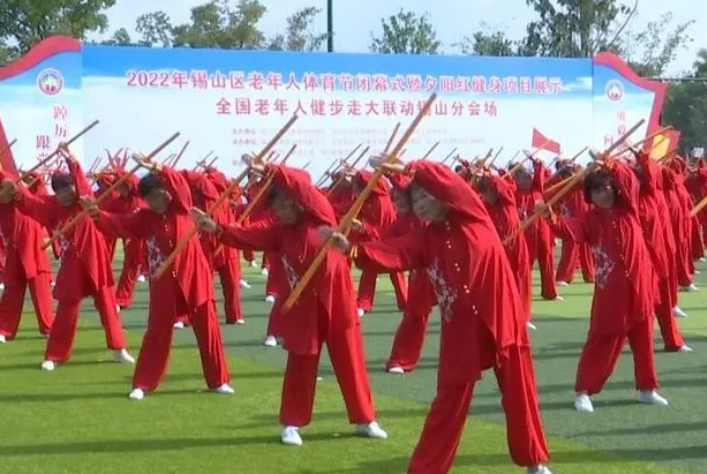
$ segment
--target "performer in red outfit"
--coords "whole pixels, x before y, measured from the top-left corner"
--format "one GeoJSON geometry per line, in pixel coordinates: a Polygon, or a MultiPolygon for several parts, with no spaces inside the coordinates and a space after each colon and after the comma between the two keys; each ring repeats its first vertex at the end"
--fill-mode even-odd
{"type": "MultiPolygon", "coordinates": [[[[144,247],[144,242],[140,239],[123,239],[123,246],[124,255],[123,265],[116,292],[116,298],[119,308],[126,308],[131,305],[135,287],[140,275],[140,269],[144,247]]],[[[133,174],[125,183],[118,187],[112,195],[102,202],[101,208],[111,213],[118,214],[128,214],[137,210],[144,205],[137,192],[138,178],[133,174]]],[[[125,175],[125,170],[115,167],[110,173],[110,177],[104,184],[110,185],[125,175]]],[[[117,239],[113,238],[113,247],[117,239]]]]}
{"type": "Polygon", "coordinates": [[[592,171],[584,180],[584,199],[594,205],[591,210],[575,218],[553,218],[554,229],[562,238],[589,243],[592,247],[595,260],[595,286],[588,337],[581,354],[577,371],[575,409],[585,412],[593,412],[591,396],[599,393],[611,375],[627,339],[633,354],[636,385],[641,403],[668,404],[656,391],[658,387],[653,350],[653,316],[656,299],[656,278],[642,232],[639,214],[639,184],[630,167],[616,160],[607,158],[605,169],[592,171]]]}
{"type": "Polygon", "coordinates": [[[690,206],[680,194],[678,181],[682,178],[670,167],[664,166],[660,168],[662,173],[663,189],[668,206],[670,219],[674,238],[676,245],[676,267],[678,284],[683,291],[698,291],[693,282],[692,272],[688,263],[691,262],[689,238],[690,234],[690,222],[688,214],[690,206]]]}
{"type": "MultiPolygon", "coordinates": [[[[555,283],[554,260],[554,239],[550,226],[540,218],[525,230],[525,236],[529,254],[529,262],[531,270],[535,261],[538,261],[541,277],[541,296],[547,300],[563,299],[558,296],[555,283]]],[[[518,205],[518,212],[521,220],[528,218],[534,211],[536,202],[542,202],[544,190],[544,165],[538,160],[533,160],[534,166],[532,173],[522,168],[513,176],[517,184],[516,201],[518,205]]]]}
{"type": "MultiPolygon", "coordinates": [[[[485,175],[478,180],[477,188],[482,198],[486,209],[502,242],[520,226],[520,219],[518,214],[514,191],[514,182],[499,176],[485,175]]],[[[531,322],[532,316],[531,310],[532,306],[532,280],[531,269],[525,235],[521,234],[508,244],[504,248],[517,282],[519,292],[525,313],[525,321],[530,329],[537,329],[531,322]]]]}
{"type": "MultiPolygon", "coordinates": [[[[335,373],[344,398],[350,422],[357,424],[356,432],[370,437],[383,438],[388,436],[375,421],[375,414],[366,367],[360,324],[356,314],[353,284],[346,258],[332,251],[327,256],[296,304],[285,314],[283,329],[284,346],[288,353],[279,418],[283,426],[281,439],[284,444],[297,445],[303,443],[298,430],[311,422],[318,368],[322,345],[326,343],[335,373]]],[[[265,165],[263,172],[274,173],[274,186],[269,203],[277,219],[276,223],[264,221],[247,227],[231,226],[219,226],[196,208],[192,213],[203,230],[214,232],[225,245],[262,251],[274,251],[280,256],[288,279],[288,294],[313,261],[321,246],[318,230],[319,226],[336,224],[335,212],[328,201],[311,183],[308,173],[283,166],[265,165]]]]}
{"type": "MultiPolygon", "coordinates": [[[[363,222],[374,227],[380,227],[389,226],[395,219],[395,210],[391,199],[389,186],[382,180],[377,183],[373,191],[364,204],[358,218],[363,222]]],[[[357,302],[360,317],[371,310],[374,302],[377,274],[368,270],[363,270],[360,277],[357,302]]],[[[399,310],[404,311],[406,307],[407,297],[407,286],[403,272],[391,272],[390,277],[394,290],[399,310]]],[[[353,183],[354,190],[356,194],[360,193],[366,186],[372,175],[369,171],[362,170],[356,173],[353,183]]]]}
{"type": "MultiPolygon", "coordinates": [[[[108,348],[114,351],[116,362],[135,362],[126,349],[126,341],[116,307],[113,273],[110,258],[104,237],[91,219],[83,218],[70,230],[60,237],[61,247],[61,262],[53,294],[58,303],[54,322],[51,328],[42,369],[53,370],[56,362],[65,362],[70,358],[82,299],[91,295],[100,316],[102,325],[106,333],[106,341],[108,348]]],[[[66,148],[60,145],[60,149],[65,157],[70,174],[53,174],[52,179],[52,188],[55,194],[51,196],[34,196],[25,189],[16,187],[13,181],[3,180],[3,192],[15,198],[18,210],[39,222],[43,226],[57,231],[83,210],[78,198],[91,195],[90,186],[77,160],[71,156],[66,148]]]]}
{"type": "MultiPolygon", "coordinates": [[[[45,196],[49,194],[43,178],[41,174],[37,172],[33,172],[28,174],[24,181],[27,186],[27,190],[33,195],[38,196],[45,196]]],[[[52,245],[52,249],[55,259],[60,259],[60,251],[59,240],[55,240],[52,245]]],[[[51,233],[50,229],[45,229],[47,238],[51,237],[51,233]]]]}
{"type": "MultiPolygon", "coordinates": [[[[414,269],[409,272],[408,279],[408,301],[400,323],[395,335],[390,355],[386,364],[386,370],[392,374],[403,374],[414,370],[421,356],[423,348],[429,317],[435,302],[434,290],[426,273],[418,269],[414,269]]],[[[426,225],[417,216],[413,211],[408,189],[412,181],[408,178],[400,174],[394,174],[388,177],[392,186],[391,195],[396,211],[396,218],[388,227],[374,228],[356,220],[358,229],[352,236],[352,241],[375,241],[418,232],[426,225]]]]}
{"type": "MultiPolygon", "coordinates": [[[[585,244],[579,244],[571,240],[562,240],[562,250],[556,273],[556,285],[561,286],[566,286],[572,283],[577,267],[581,267],[584,283],[594,283],[594,265],[589,246],[585,244]]],[[[562,217],[575,217],[589,210],[589,205],[584,201],[582,188],[579,184],[557,203],[557,207],[562,217]]],[[[576,165],[563,164],[561,159],[558,163],[558,171],[554,176],[558,182],[568,178],[574,173],[580,172],[580,167],[576,165]]],[[[554,180],[550,179],[545,188],[554,180]]]]}
{"type": "MultiPolygon", "coordinates": [[[[450,470],[466,422],[475,385],[484,370],[493,368],[502,394],[502,405],[506,414],[508,444],[513,461],[533,473],[550,474],[544,465],[549,457],[539,411],[531,350],[525,322],[526,316],[513,274],[498,234],[482,202],[466,182],[443,165],[424,161],[409,163],[405,172],[414,176],[411,191],[413,209],[418,216],[429,223],[422,232],[351,247],[344,235],[334,234],[337,248],[343,251],[349,250],[359,266],[379,271],[425,270],[433,284],[442,318],[437,393],[409,465],[407,474],[445,474],[450,470]]],[[[324,237],[332,234],[332,229],[322,229],[324,237]]],[[[378,158],[372,164],[379,165],[378,158]]]]}
{"type": "MultiPolygon", "coordinates": [[[[44,336],[48,336],[54,317],[51,293],[51,275],[50,263],[46,253],[43,249],[45,232],[38,222],[19,212],[10,196],[2,194],[0,198],[0,240],[4,243],[6,251],[5,271],[6,285],[0,301],[0,343],[14,339],[17,333],[22,312],[26,288],[29,287],[36,314],[39,332],[44,336]]],[[[0,171],[0,181],[11,180],[15,178],[8,173],[0,171]]]]}
{"type": "MultiPolygon", "coordinates": [[[[194,331],[199,348],[204,376],[209,389],[225,394],[234,393],[229,384],[230,380],[215,305],[211,268],[197,237],[193,237],[179,254],[171,268],[167,269],[159,278],[152,277],[150,281],[150,302],[147,327],[133,378],[133,389],[129,396],[133,399],[142,399],[146,393],[156,390],[165,374],[169,357],[175,315],[187,314],[194,331]]],[[[147,203],[147,207],[125,215],[111,214],[96,208],[94,203],[84,202],[102,229],[128,239],[144,239],[148,248],[150,272],[154,273],[171,253],[177,241],[181,240],[194,227],[188,212],[193,205],[188,183],[181,173],[160,165],[141,161],[144,166],[154,171],[141,179],[137,190],[147,203]]]]}
{"type": "Polygon", "coordinates": [[[657,180],[661,178],[661,172],[658,165],[645,153],[641,151],[635,152],[637,165],[634,169],[639,178],[640,186],[639,213],[643,234],[658,280],[659,302],[656,306],[655,311],[663,339],[665,350],[669,352],[691,352],[692,350],[686,345],[678,325],[673,314],[673,309],[676,303],[672,300],[670,273],[668,266],[671,261],[668,256],[668,248],[658,212],[658,206],[656,202],[656,194],[660,192],[657,188],[657,180]]]}

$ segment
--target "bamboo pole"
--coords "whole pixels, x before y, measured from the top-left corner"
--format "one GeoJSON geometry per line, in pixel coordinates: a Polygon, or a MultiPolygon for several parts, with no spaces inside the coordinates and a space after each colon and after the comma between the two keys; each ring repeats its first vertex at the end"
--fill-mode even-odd
{"type": "MultiPolygon", "coordinates": [[[[323,245],[310,265],[288,297],[283,306],[283,311],[286,312],[290,309],[300,296],[323,261],[327,253],[333,247],[333,239],[329,238],[323,245]]],[[[363,206],[366,200],[376,185],[378,180],[383,176],[385,171],[382,166],[376,170],[364,189],[353,204],[351,208],[343,218],[337,227],[337,232],[347,232],[363,206]]],[[[437,96],[436,92],[428,99],[393,150],[388,156],[388,161],[393,161],[398,155],[430,109],[437,96]]]]}
{"type": "MultiPolygon", "coordinates": [[[[59,231],[55,232],[49,240],[43,247],[45,249],[50,246],[63,235],[64,235],[69,231],[83,218],[89,215],[88,210],[83,210],[66,223],[59,231]]],[[[136,165],[134,168],[117,180],[99,196],[95,200],[96,206],[104,200],[116,189],[128,180],[134,174],[140,169],[141,165],[136,165]]],[[[181,134],[177,132],[161,144],[147,156],[147,160],[151,160],[162,151],[177,138],[181,134]]]]}
{"type": "MultiPolygon", "coordinates": [[[[15,182],[16,184],[20,184],[26,177],[39,169],[52,159],[59,153],[58,147],[54,152],[49,155],[36,164],[26,172],[21,175],[15,182]]],[[[69,146],[84,135],[89,131],[95,127],[100,121],[96,120],[86,127],[77,134],[70,139],[70,140],[65,144],[67,148],[69,146]]]]}
{"type": "MultiPolygon", "coordinates": [[[[189,242],[198,232],[198,226],[194,226],[175,246],[172,252],[154,274],[155,279],[159,278],[174,262],[177,256],[186,246],[189,242]]],[[[265,146],[261,151],[254,159],[259,161],[272,150],[277,143],[294,124],[299,118],[295,113],[292,117],[265,146]]],[[[216,200],[206,212],[206,216],[211,216],[215,210],[217,210],[230,196],[233,191],[248,174],[249,168],[246,168],[237,179],[232,182],[224,192],[216,200]]]]}
{"type": "Polygon", "coordinates": [[[352,165],[349,166],[345,165],[344,172],[339,177],[336,182],[333,183],[331,187],[327,190],[326,195],[330,196],[337,187],[341,185],[346,178],[346,169],[354,169],[361,159],[367,154],[371,147],[367,146],[359,155],[352,165]]]}
{"type": "Polygon", "coordinates": [[[458,148],[454,148],[444,159],[441,163],[443,165],[447,162],[449,158],[450,158],[454,155],[458,148]]]}
{"type": "Polygon", "coordinates": [[[427,152],[421,159],[422,160],[426,160],[438,146],[440,143],[438,140],[427,152]]]}

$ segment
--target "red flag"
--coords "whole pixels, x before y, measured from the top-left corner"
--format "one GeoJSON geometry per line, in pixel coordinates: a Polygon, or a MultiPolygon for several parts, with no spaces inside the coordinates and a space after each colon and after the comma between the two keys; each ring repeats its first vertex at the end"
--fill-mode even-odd
{"type": "Polygon", "coordinates": [[[558,154],[562,153],[561,152],[561,148],[560,143],[549,139],[534,127],[532,138],[532,148],[538,148],[558,154]]]}

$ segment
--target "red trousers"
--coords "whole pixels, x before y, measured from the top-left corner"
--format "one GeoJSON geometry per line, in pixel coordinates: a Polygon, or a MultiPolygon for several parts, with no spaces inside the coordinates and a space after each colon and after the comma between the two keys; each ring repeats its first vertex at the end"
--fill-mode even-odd
{"type": "Polygon", "coordinates": [[[283,337],[283,325],[285,321],[286,315],[282,310],[285,300],[281,299],[277,299],[273,305],[269,316],[267,329],[266,330],[266,336],[283,337]]]}
{"type": "Polygon", "coordinates": [[[685,241],[676,242],[677,247],[676,260],[677,277],[679,286],[684,287],[691,285],[693,282],[693,272],[690,267],[690,263],[692,262],[689,242],[685,241]]]}
{"type": "MultiPolygon", "coordinates": [[[[59,300],[54,321],[50,331],[45,354],[45,360],[57,362],[67,361],[70,357],[76,332],[81,301],[69,301],[59,300]]],[[[100,288],[92,294],[95,307],[99,314],[101,322],[105,332],[107,347],[112,350],[119,350],[127,347],[126,341],[121,322],[117,312],[114,286],[100,288]]]]}
{"type": "Polygon", "coordinates": [[[135,286],[139,275],[142,262],[143,248],[143,241],[139,239],[130,239],[125,241],[124,252],[124,259],[123,266],[117,288],[116,293],[117,304],[122,308],[129,307],[132,301],[135,286]]]}
{"type": "Polygon", "coordinates": [[[540,236],[536,238],[527,239],[528,247],[530,267],[532,271],[536,258],[537,259],[541,276],[541,295],[544,299],[553,300],[558,296],[555,283],[553,247],[552,243],[549,238],[544,238],[540,236]]]}
{"type": "Polygon", "coordinates": [[[516,278],[518,285],[519,292],[523,306],[525,312],[526,322],[529,322],[532,318],[532,276],[531,272],[527,272],[526,275],[518,275],[516,278]]]}
{"type": "Polygon", "coordinates": [[[350,423],[360,424],[369,423],[375,420],[375,412],[366,367],[362,336],[360,326],[355,326],[346,331],[327,335],[326,331],[321,331],[319,353],[308,355],[289,352],[284,379],[280,412],[280,423],[285,426],[303,427],[311,422],[322,342],[326,342],[329,355],[345,404],[350,423]]]}
{"type": "Polygon", "coordinates": [[[7,339],[14,339],[17,333],[22,313],[26,288],[29,287],[31,296],[34,306],[40,334],[49,334],[54,318],[51,290],[51,273],[47,272],[38,273],[36,277],[27,280],[22,264],[16,252],[12,251],[7,256],[5,271],[5,288],[0,301],[0,334],[7,339]]]}
{"type": "Polygon", "coordinates": [[[594,281],[593,259],[589,246],[586,244],[577,243],[573,241],[563,240],[561,257],[558,266],[556,274],[556,281],[563,281],[570,284],[573,281],[575,272],[578,266],[581,267],[583,278],[586,283],[590,283],[594,281]]]}
{"type": "Polygon", "coordinates": [[[596,335],[590,333],[581,353],[578,367],[575,390],[578,393],[585,392],[590,395],[599,393],[610,376],[628,338],[628,341],[633,355],[634,365],[634,374],[637,390],[647,391],[658,388],[658,382],[655,368],[653,334],[653,318],[647,318],[647,320],[634,326],[628,333],[616,336],[596,335]]]}
{"type": "Polygon", "coordinates": [[[677,301],[673,301],[673,293],[671,290],[671,281],[667,276],[659,279],[660,303],[656,307],[655,311],[663,340],[665,351],[676,351],[681,347],[685,345],[685,343],[678,324],[673,312],[673,308],[677,305],[677,301]]]}
{"type": "MultiPolygon", "coordinates": [[[[495,369],[495,373],[502,396],[502,404],[506,418],[508,447],[513,461],[519,466],[530,466],[546,463],[549,457],[547,445],[539,412],[533,363],[529,348],[510,347],[509,357],[502,366],[495,369]]],[[[465,384],[455,385],[439,385],[419,441],[414,451],[408,469],[408,474],[446,474],[451,468],[462,434],[469,413],[475,382],[471,381],[465,384]]]]}
{"type": "Polygon", "coordinates": [[[704,240],[703,229],[702,225],[699,221],[699,217],[695,216],[693,219],[692,231],[691,240],[691,255],[693,260],[697,260],[705,257],[705,245],[704,240]]]}
{"type": "Polygon", "coordinates": [[[281,285],[288,285],[286,278],[285,271],[281,259],[272,255],[268,254],[267,263],[269,273],[266,282],[265,292],[266,296],[272,296],[276,297],[279,296],[281,285]]]}
{"type": "Polygon", "coordinates": [[[389,358],[386,365],[386,369],[393,367],[400,367],[406,371],[412,371],[416,367],[422,352],[429,318],[432,308],[427,305],[420,306],[411,300],[404,312],[399,326],[396,332],[389,358]]]}
{"type": "MultiPolygon", "coordinates": [[[[371,310],[374,302],[377,275],[376,273],[364,270],[361,275],[359,283],[357,303],[358,308],[362,309],[367,312],[371,310]]],[[[407,304],[407,284],[404,273],[401,272],[389,273],[393,285],[399,310],[404,311],[407,304]]]]}
{"type": "Polygon", "coordinates": [[[269,256],[267,252],[263,252],[261,264],[261,269],[270,269],[270,260],[269,256]]]}
{"type": "Polygon", "coordinates": [[[133,388],[137,388],[147,391],[153,391],[158,387],[166,372],[172,340],[173,332],[174,315],[187,313],[190,324],[194,331],[199,349],[204,376],[209,388],[213,389],[230,382],[230,377],[227,364],[214,301],[210,301],[191,311],[185,308],[186,302],[181,298],[181,304],[165,302],[162,306],[151,305],[148,320],[148,326],[144,336],[133,379],[133,388]]]}
{"type": "Polygon", "coordinates": [[[227,259],[223,265],[216,269],[221,282],[224,299],[224,310],[227,324],[233,324],[243,319],[240,304],[240,287],[241,271],[239,261],[235,259],[227,259]]]}

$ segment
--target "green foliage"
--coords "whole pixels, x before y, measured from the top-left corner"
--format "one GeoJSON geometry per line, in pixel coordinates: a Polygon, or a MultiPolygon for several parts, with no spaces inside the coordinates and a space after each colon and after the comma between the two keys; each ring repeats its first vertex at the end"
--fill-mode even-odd
{"type": "Polygon", "coordinates": [[[285,34],[279,34],[270,40],[268,49],[273,50],[300,51],[319,51],[328,37],[327,33],[314,33],[312,30],[312,24],[317,15],[321,13],[321,9],[313,7],[307,7],[297,11],[287,18],[287,28],[285,34]]]}
{"type": "Polygon", "coordinates": [[[388,54],[436,54],[442,43],[437,40],[435,27],[430,22],[428,14],[418,16],[412,12],[401,10],[395,15],[381,20],[383,33],[380,37],[373,36],[370,48],[372,52],[388,54]]]}
{"type": "Polygon", "coordinates": [[[493,31],[483,22],[481,28],[470,36],[464,37],[458,44],[453,45],[459,47],[462,54],[468,55],[491,56],[511,56],[515,54],[517,47],[516,43],[508,38],[504,32],[500,31],[493,31]]]}
{"type": "Polygon", "coordinates": [[[139,42],[141,45],[148,46],[159,45],[163,47],[170,47],[173,42],[173,27],[167,14],[161,11],[140,15],[136,21],[136,31],[142,36],[139,42]]]}
{"type": "Polygon", "coordinates": [[[117,0],[2,0],[0,7],[0,65],[26,52],[36,43],[50,36],[61,34],[72,36],[79,39],[85,39],[88,34],[94,32],[104,33],[108,25],[108,20],[104,10],[113,6],[117,0]]]}
{"type": "MultiPolygon", "coordinates": [[[[686,80],[685,82],[675,83],[669,86],[667,98],[663,111],[663,123],[672,125],[682,132],[680,148],[683,150],[687,148],[690,149],[697,146],[705,146],[707,141],[707,82],[686,80]]],[[[693,70],[686,79],[707,79],[707,49],[701,49],[698,54],[698,59],[694,62],[693,70]]]]}

